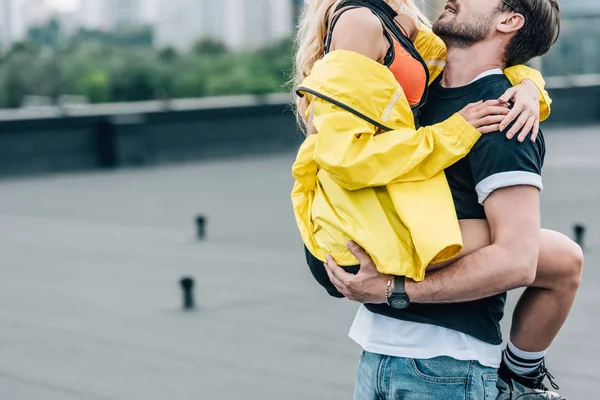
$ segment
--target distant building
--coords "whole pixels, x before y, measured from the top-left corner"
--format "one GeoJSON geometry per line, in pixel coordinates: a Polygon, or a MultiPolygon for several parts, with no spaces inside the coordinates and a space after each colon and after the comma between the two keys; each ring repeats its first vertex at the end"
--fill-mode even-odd
{"type": "Polygon", "coordinates": [[[78,11],[78,21],[80,26],[90,29],[110,30],[122,27],[144,24],[153,24],[157,17],[158,12],[157,5],[157,0],[83,0],[78,11]]]}
{"type": "Polygon", "coordinates": [[[108,30],[112,28],[110,1],[104,0],[82,0],[81,5],[77,13],[78,25],[85,28],[89,29],[108,30]]]}
{"type": "Polygon", "coordinates": [[[141,2],[140,0],[109,0],[111,1],[104,0],[110,3],[110,19],[112,28],[117,28],[138,25],[142,23],[141,2]]]}
{"type": "Polygon", "coordinates": [[[31,28],[42,25],[51,19],[55,12],[46,4],[45,0],[22,0],[14,3],[13,6],[14,7],[12,15],[12,40],[20,40],[24,39],[31,28]]]}
{"type": "MultiPolygon", "coordinates": [[[[203,0],[195,0],[191,2],[187,2],[182,0],[160,0],[160,12],[155,27],[155,44],[159,47],[172,47],[180,49],[187,48],[192,44],[195,38],[203,36],[210,36],[205,22],[200,11],[204,7],[203,0]]],[[[215,2],[209,2],[214,4],[215,2]]]]}
{"type": "Polygon", "coordinates": [[[157,21],[159,13],[159,0],[140,0],[139,10],[140,8],[140,18],[143,23],[154,25],[157,21]]]}
{"type": "Polygon", "coordinates": [[[53,17],[60,23],[61,34],[66,35],[70,35],[76,32],[79,28],[79,15],[75,12],[57,12],[53,17]]]}
{"type": "Polygon", "coordinates": [[[161,0],[159,8],[160,12],[157,19],[155,35],[157,47],[174,47],[180,49],[187,49],[195,42],[202,38],[211,38],[221,41],[233,50],[251,49],[266,45],[279,39],[292,35],[294,28],[293,0],[161,0]]]}
{"type": "Polygon", "coordinates": [[[4,52],[10,47],[12,40],[12,15],[11,4],[10,0],[0,0],[0,52],[4,52]]]}

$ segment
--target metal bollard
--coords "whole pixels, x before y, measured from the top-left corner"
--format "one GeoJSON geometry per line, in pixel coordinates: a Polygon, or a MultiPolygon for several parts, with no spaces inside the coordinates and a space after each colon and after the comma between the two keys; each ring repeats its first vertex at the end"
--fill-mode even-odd
{"type": "Polygon", "coordinates": [[[580,224],[575,224],[573,230],[574,228],[574,234],[576,243],[583,249],[584,247],[584,238],[586,230],[585,226],[580,224]]]}
{"type": "Polygon", "coordinates": [[[205,216],[198,216],[196,219],[197,236],[199,240],[204,240],[206,236],[206,226],[207,222],[205,216]]]}
{"type": "Polygon", "coordinates": [[[180,283],[183,293],[183,307],[184,311],[187,311],[195,309],[194,290],[194,279],[191,277],[186,277],[181,279],[180,283]]]}

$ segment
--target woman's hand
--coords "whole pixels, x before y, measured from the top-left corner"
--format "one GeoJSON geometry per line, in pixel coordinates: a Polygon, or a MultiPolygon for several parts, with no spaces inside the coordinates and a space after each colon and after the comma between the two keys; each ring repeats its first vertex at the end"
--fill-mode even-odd
{"type": "Polygon", "coordinates": [[[540,113],[540,92],[536,85],[530,80],[525,80],[518,85],[507,90],[503,96],[499,99],[503,104],[507,104],[511,101],[515,104],[510,112],[500,124],[500,131],[502,131],[514,121],[513,125],[506,135],[508,139],[512,139],[520,130],[518,141],[522,143],[531,132],[530,140],[534,143],[539,133],[540,113]]]}
{"type": "Polygon", "coordinates": [[[481,101],[477,103],[473,103],[468,105],[458,113],[470,124],[481,133],[485,134],[501,130],[500,125],[509,113],[508,103],[502,102],[498,100],[490,100],[485,102],[481,101]]]}

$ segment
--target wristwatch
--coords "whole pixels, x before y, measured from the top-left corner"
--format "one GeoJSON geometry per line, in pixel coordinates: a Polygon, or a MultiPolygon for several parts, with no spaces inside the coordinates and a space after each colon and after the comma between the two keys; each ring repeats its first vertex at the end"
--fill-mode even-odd
{"type": "Polygon", "coordinates": [[[394,284],[389,297],[388,298],[388,305],[395,309],[407,309],[410,305],[410,300],[405,290],[405,277],[396,276],[394,279],[394,284]]]}

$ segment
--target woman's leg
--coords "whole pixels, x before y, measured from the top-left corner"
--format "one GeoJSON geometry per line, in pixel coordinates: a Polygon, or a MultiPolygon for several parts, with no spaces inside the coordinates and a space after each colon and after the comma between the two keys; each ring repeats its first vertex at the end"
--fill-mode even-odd
{"type": "Polygon", "coordinates": [[[430,265],[427,269],[428,272],[439,270],[448,266],[460,259],[478,250],[491,244],[491,238],[489,226],[486,220],[461,220],[459,221],[463,243],[463,249],[460,255],[453,259],[440,263],[430,265]]]}
{"type": "Polygon", "coordinates": [[[540,250],[537,274],[534,284],[526,290],[521,297],[513,314],[511,333],[511,341],[519,349],[530,352],[538,352],[546,350],[551,344],[566,320],[574,301],[581,281],[583,270],[583,253],[580,247],[565,235],[549,230],[541,230],[540,250]]]}
{"type": "MultiPolygon", "coordinates": [[[[527,288],[521,297],[513,313],[511,332],[511,341],[519,349],[529,352],[541,352],[548,349],[566,320],[573,304],[582,278],[583,266],[583,253],[580,247],[568,237],[555,231],[542,229],[540,235],[540,247],[537,274],[534,284],[527,288]]],[[[464,249],[458,259],[492,243],[486,221],[467,220],[461,222],[461,231],[463,235],[464,249]]],[[[432,266],[427,270],[433,270],[445,267],[456,259],[449,262],[432,266]]]]}

